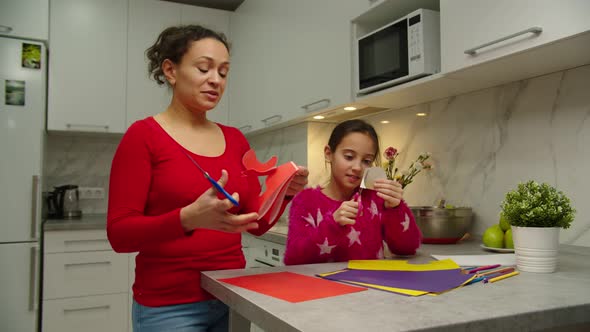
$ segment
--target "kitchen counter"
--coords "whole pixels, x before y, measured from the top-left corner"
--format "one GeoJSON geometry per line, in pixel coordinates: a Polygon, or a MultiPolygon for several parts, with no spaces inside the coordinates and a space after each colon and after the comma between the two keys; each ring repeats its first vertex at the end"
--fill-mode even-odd
{"type": "MultiPolygon", "coordinates": [[[[346,267],[346,263],[330,263],[268,268],[203,272],[202,287],[231,307],[231,331],[249,331],[248,320],[267,331],[426,331],[522,331],[541,330],[574,325],[580,330],[590,330],[590,247],[561,245],[557,273],[541,274],[522,272],[518,276],[490,284],[479,283],[437,296],[408,297],[372,289],[362,292],[298,303],[290,303],[218,281],[218,279],[271,272],[286,271],[307,275],[337,270],[346,267]]],[[[454,245],[424,245],[415,257],[409,258],[410,262],[422,263],[432,260],[430,254],[487,254],[479,247],[480,241],[473,240],[454,245]]]]}
{"type": "Polygon", "coordinates": [[[47,219],[43,224],[43,230],[46,231],[79,230],[83,230],[106,229],[106,221],[107,219],[106,214],[93,214],[91,215],[83,215],[81,219],[47,219]]]}

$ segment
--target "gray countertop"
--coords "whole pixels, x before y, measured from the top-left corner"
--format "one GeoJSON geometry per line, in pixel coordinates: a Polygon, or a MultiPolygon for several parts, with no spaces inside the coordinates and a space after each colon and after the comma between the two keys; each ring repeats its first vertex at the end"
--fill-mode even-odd
{"type": "Polygon", "coordinates": [[[83,215],[81,219],[50,219],[46,220],[43,224],[43,230],[46,231],[78,230],[101,229],[105,229],[107,219],[106,214],[94,214],[92,215],[83,215]]]}
{"type": "MultiPolygon", "coordinates": [[[[561,245],[557,272],[549,274],[540,274],[523,272],[518,276],[490,284],[478,283],[437,296],[408,297],[371,289],[361,292],[298,303],[291,303],[217,281],[217,279],[270,272],[287,271],[307,275],[337,270],[346,267],[346,263],[333,263],[267,268],[203,272],[202,287],[231,307],[233,322],[249,320],[268,331],[449,331],[530,331],[577,324],[590,325],[590,247],[561,245]]],[[[477,239],[456,245],[424,245],[410,262],[423,263],[431,260],[430,254],[485,254],[477,239]]]]}

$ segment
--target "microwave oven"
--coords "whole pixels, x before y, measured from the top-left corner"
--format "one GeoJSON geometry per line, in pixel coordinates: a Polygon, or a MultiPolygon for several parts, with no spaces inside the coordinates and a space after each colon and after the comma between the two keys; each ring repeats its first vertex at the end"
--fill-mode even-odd
{"type": "Polygon", "coordinates": [[[440,21],[438,12],[425,9],[419,9],[391,23],[357,39],[356,88],[356,94],[361,95],[369,93],[432,74],[440,72],[440,21]]]}

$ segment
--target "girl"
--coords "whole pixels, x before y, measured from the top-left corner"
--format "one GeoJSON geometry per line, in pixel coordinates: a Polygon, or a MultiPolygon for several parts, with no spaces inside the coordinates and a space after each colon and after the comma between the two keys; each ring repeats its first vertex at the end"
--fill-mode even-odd
{"type": "Polygon", "coordinates": [[[392,253],[402,255],[413,255],[421,243],[421,234],[410,210],[402,199],[403,191],[400,184],[392,180],[382,179],[375,182],[375,190],[365,190],[358,192],[364,170],[379,161],[379,145],[376,132],[371,125],[361,120],[350,120],[342,123],[335,127],[325,148],[325,157],[331,168],[331,179],[325,187],[308,188],[299,193],[293,200],[289,215],[289,228],[284,263],[288,265],[342,261],[354,259],[383,259],[383,239],[392,253]]]}

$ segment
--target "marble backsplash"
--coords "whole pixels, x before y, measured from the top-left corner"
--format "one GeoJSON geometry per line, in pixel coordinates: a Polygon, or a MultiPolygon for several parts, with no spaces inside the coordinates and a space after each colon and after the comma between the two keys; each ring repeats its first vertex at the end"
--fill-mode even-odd
{"type": "Polygon", "coordinates": [[[70,184],[86,187],[100,187],[105,189],[105,199],[80,199],[80,208],[84,214],[101,214],[106,213],[110,170],[112,159],[122,135],[106,136],[77,136],[53,134],[48,134],[46,138],[43,169],[44,173],[43,186],[43,191],[49,191],[55,186],[70,184]]]}
{"type": "MultiPolygon", "coordinates": [[[[571,228],[561,232],[561,241],[565,243],[590,246],[590,205],[585,204],[585,197],[590,194],[590,178],[584,173],[590,166],[590,97],[587,91],[590,84],[590,65],[542,76],[398,110],[387,111],[363,118],[375,126],[380,135],[382,152],[387,146],[393,146],[400,150],[398,164],[404,168],[422,152],[431,152],[434,169],[419,174],[406,189],[405,197],[410,205],[433,205],[443,197],[449,204],[473,207],[475,215],[474,234],[481,234],[488,226],[497,222],[500,204],[506,192],[516,187],[518,183],[531,179],[549,183],[568,195],[578,212],[571,228]],[[417,112],[427,113],[427,117],[416,117],[417,112]]],[[[77,184],[81,186],[103,187],[107,193],[111,161],[121,136],[65,136],[49,134],[45,146],[44,191],[61,184],[77,184]]],[[[325,184],[329,176],[322,151],[335,124],[310,122],[247,138],[261,161],[277,154],[280,163],[291,160],[310,169],[309,185],[325,184]]],[[[106,200],[81,200],[81,207],[85,213],[105,213],[107,206],[106,200]]]]}
{"type": "MultiPolygon", "coordinates": [[[[382,152],[389,145],[401,150],[398,163],[404,170],[421,152],[430,152],[434,169],[420,173],[406,189],[405,198],[410,205],[432,205],[444,198],[449,204],[472,207],[475,214],[473,234],[482,234],[487,227],[497,222],[501,203],[506,192],[515,188],[518,183],[533,180],[554,185],[571,199],[577,213],[571,228],[561,232],[561,243],[590,246],[590,205],[585,203],[590,192],[590,177],[585,174],[590,167],[590,109],[590,66],[584,66],[525,80],[398,110],[391,110],[363,118],[375,126],[380,136],[382,152]],[[427,113],[426,117],[416,117],[419,112],[427,113]]],[[[333,126],[322,123],[308,123],[307,127],[300,125],[249,138],[252,145],[265,159],[276,153],[281,161],[291,160],[308,165],[310,172],[310,185],[323,184],[328,178],[328,171],[324,164],[323,150],[333,126]],[[307,161],[293,158],[307,156],[307,161]],[[307,140],[306,145],[296,139],[307,140]],[[301,149],[299,153],[292,148],[301,149]]]]}

